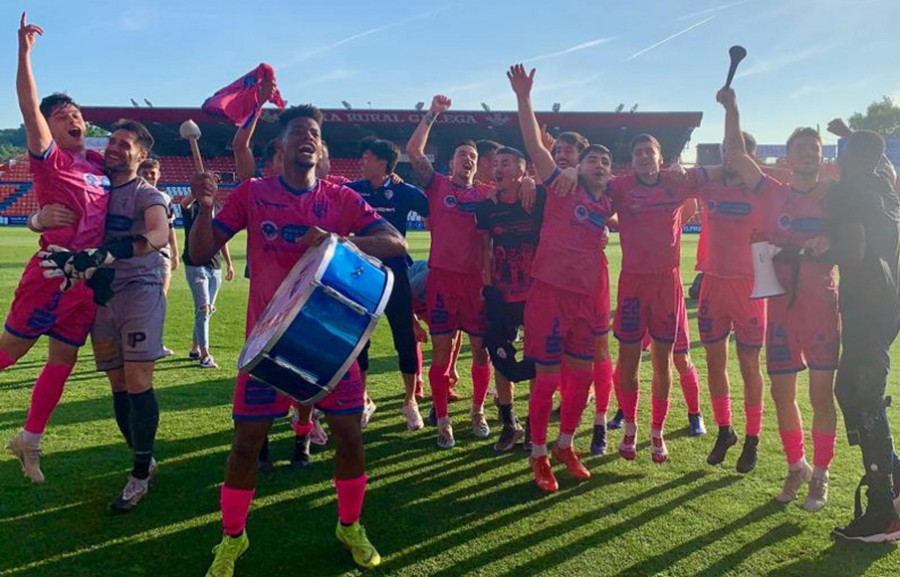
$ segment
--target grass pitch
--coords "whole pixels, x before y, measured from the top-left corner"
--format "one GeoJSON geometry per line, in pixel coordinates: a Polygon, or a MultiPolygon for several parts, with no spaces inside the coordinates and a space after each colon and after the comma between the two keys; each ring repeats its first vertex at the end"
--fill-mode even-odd
{"type": "MultiPolygon", "coordinates": [[[[369,385],[379,409],[365,434],[370,482],[362,520],[383,558],[383,566],[366,574],[407,576],[636,575],[891,575],[900,570],[900,554],[891,546],[849,546],[833,542],[830,529],[849,520],[861,468],[858,450],[848,448],[840,425],[828,507],[816,515],[773,502],[786,470],[768,392],[759,466],[747,477],[733,472],[739,445],[720,468],[705,463],[715,435],[706,384],[703,348],[696,342],[691,352],[701,374],[704,412],[711,433],[697,440],[686,437],[686,408],[676,384],[667,425],[670,461],[654,466],[649,455],[649,364],[644,363],[638,460],[628,463],[613,455],[585,458],[593,479],[578,485],[558,466],[560,492],[546,496],[534,486],[523,451],[497,455],[492,449],[499,427],[493,407],[486,410],[494,431],[489,441],[475,440],[468,426],[469,398],[451,405],[458,443],[452,451],[438,451],[434,428],[408,433],[401,413],[402,388],[387,324],[381,324],[374,337],[369,385]]],[[[213,352],[222,369],[205,371],[187,359],[194,307],[181,269],[177,270],[170,295],[165,343],[178,354],[158,363],[155,383],[162,414],[156,452],[161,465],[154,489],[134,513],[113,516],[107,505],[124,485],[131,458],[116,428],[106,376],[94,371],[89,347],[85,348],[43,441],[45,485],[32,486],[9,454],[0,455],[0,576],[9,575],[203,575],[212,559],[210,548],[220,540],[219,489],[231,436],[230,404],[237,356],[243,343],[247,281],[241,277],[223,287],[212,323],[213,352]]],[[[290,427],[283,421],[273,428],[272,452],[279,465],[274,475],[261,476],[248,524],[251,547],[237,564],[237,575],[361,575],[333,535],[337,509],[331,481],[331,449],[314,453],[310,469],[296,473],[286,468],[292,447],[290,427]]],[[[23,424],[31,387],[44,361],[47,344],[42,341],[17,365],[0,374],[0,435],[5,443],[23,424]]],[[[24,263],[36,248],[36,237],[23,229],[0,228],[0,309],[7,310],[24,263]]],[[[743,430],[741,384],[735,362],[731,371],[736,430],[743,430]]],[[[685,283],[692,279],[696,237],[685,236],[682,259],[685,283]]],[[[410,241],[415,258],[427,256],[428,234],[412,232],[410,241]]],[[[620,253],[615,235],[608,251],[613,282],[617,277],[620,253]]],[[[460,361],[462,395],[470,394],[468,351],[460,361]]],[[[588,452],[590,417],[587,413],[575,446],[588,452]]],[[[232,242],[238,276],[244,268],[244,238],[232,242]]],[[[805,391],[799,399],[807,428],[811,417],[805,391]]],[[[525,415],[527,393],[522,386],[515,410],[525,415]]],[[[696,310],[691,303],[691,333],[696,337],[696,310]]],[[[890,411],[895,430],[900,426],[896,411],[890,411]]],[[[611,448],[618,444],[620,433],[611,433],[611,448]]]]}

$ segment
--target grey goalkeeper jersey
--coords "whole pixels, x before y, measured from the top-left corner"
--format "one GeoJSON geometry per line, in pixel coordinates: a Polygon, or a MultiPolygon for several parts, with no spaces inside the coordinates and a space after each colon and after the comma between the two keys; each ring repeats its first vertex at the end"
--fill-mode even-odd
{"type": "MultiPolygon", "coordinates": [[[[168,213],[171,209],[167,197],[139,176],[128,183],[111,189],[105,225],[105,241],[108,242],[125,237],[132,238],[146,233],[144,214],[150,207],[158,205],[164,207],[168,213]]],[[[117,291],[132,283],[151,284],[162,284],[164,259],[158,250],[147,254],[114,261],[110,267],[116,272],[112,288],[117,291]]]]}

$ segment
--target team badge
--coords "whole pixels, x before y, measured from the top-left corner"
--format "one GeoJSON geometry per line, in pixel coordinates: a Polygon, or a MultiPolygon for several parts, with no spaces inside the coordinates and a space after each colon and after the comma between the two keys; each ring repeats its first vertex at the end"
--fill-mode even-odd
{"type": "Polygon", "coordinates": [[[583,221],[587,220],[589,216],[589,212],[587,208],[583,205],[577,205],[574,210],[575,218],[579,221],[583,221]]]}
{"type": "Polygon", "coordinates": [[[783,213],[778,216],[777,222],[779,228],[783,230],[787,230],[791,228],[791,219],[790,215],[786,213],[783,213]]]}
{"type": "Polygon", "coordinates": [[[278,236],[279,229],[273,222],[269,221],[263,221],[260,226],[263,235],[266,240],[270,241],[274,241],[278,236]]]}
{"type": "Polygon", "coordinates": [[[456,197],[452,195],[447,195],[449,196],[445,196],[443,200],[445,207],[453,209],[457,206],[458,202],[456,197]]]}
{"type": "Polygon", "coordinates": [[[390,201],[393,197],[394,196],[394,192],[392,190],[388,189],[384,191],[384,195],[385,199],[390,201]]]}

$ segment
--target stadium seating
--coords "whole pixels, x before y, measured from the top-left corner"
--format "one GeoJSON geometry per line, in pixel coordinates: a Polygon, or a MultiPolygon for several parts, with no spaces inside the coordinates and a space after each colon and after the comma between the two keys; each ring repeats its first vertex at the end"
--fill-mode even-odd
{"type": "Polygon", "coordinates": [[[330,173],[336,175],[345,177],[351,180],[356,180],[361,178],[360,162],[359,159],[354,159],[332,158],[330,161],[330,173]]]}

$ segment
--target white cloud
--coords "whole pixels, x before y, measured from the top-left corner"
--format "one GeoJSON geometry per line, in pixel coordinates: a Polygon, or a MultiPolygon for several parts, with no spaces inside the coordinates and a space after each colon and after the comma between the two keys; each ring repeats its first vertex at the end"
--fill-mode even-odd
{"type": "Polygon", "coordinates": [[[742,78],[753,75],[767,73],[801,62],[820,55],[828,51],[825,46],[815,46],[801,51],[787,53],[768,59],[756,58],[754,63],[750,66],[738,72],[735,77],[742,78]]]}

